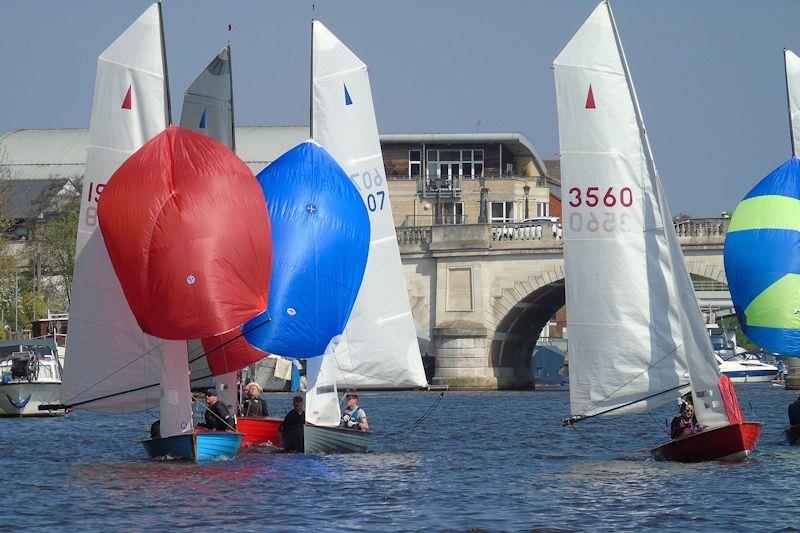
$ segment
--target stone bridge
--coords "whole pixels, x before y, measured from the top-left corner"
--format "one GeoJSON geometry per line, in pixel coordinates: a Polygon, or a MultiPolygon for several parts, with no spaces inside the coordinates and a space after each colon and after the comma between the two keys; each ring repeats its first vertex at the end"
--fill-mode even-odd
{"type": "MultiPolygon", "coordinates": [[[[397,232],[413,314],[417,322],[419,335],[430,339],[430,354],[436,358],[434,383],[467,389],[523,389],[532,387],[530,360],[542,328],[565,303],[563,243],[560,228],[551,224],[503,224],[447,225],[427,227],[398,227],[397,232]]],[[[675,223],[690,272],[702,278],[711,286],[716,282],[726,282],[722,254],[728,219],[691,219],[675,223]]]]}

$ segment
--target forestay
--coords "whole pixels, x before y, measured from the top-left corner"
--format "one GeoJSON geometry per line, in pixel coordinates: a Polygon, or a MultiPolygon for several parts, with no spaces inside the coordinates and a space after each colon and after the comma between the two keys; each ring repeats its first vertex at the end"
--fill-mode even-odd
{"type": "Polygon", "coordinates": [[[785,50],[784,54],[786,74],[787,93],[789,108],[793,155],[800,158],[800,58],[790,50],[785,50]]]}
{"type": "Polygon", "coordinates": [[[581,417],[607,413],[615,415],[645,411],[672,401],[688,389],[691,374],[698,420],[705,425],[720,425],[727,422],[718,387],[719,372],[674,229],[653,159],[624,55],[608,5],[601,3],[554,62],[558,106],[563,190],[568,192],[564,205],[566,285],[567,306],[570,310],[570,399],[572,416],[581,417]]]}
{"type": "Polygon", "coordinates": [[[155,406],[160,401],[158,385],[162,357],[186,359],[186,342],[161,341],[143,333],[132,314],[113,269],[98,227],[97,203],[107,180],[128,157],[168,125],[159,5],[153,4],[98,58],[85,176],[82,192],[70,313],[70,330],[67,343],[67,356],[61,399],[64,404],[82,403],[81,408],[107,412],[132,412],[155,406]]]}
{"type": "Polygon", "coordinates": [[[366,65],[322,24],[316,20],[312,26],[312,137],[330,153],[356,185],[368,209],[371,226],[369,256],[363,282],[341,343],[337,349],[338,375],[336,381],[342,386],[368,388],[424,387],[426,383],[405,283],[391,208],[366,65]]]}

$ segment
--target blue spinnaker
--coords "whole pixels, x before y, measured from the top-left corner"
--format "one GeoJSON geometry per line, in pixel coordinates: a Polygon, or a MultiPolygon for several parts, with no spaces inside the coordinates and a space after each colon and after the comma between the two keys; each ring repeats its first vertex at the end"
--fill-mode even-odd
{"type": "Polygon", "coordinates": [[[791,356],[800,356],[800,159],[793,157],[767,176],[752,189],[738,206],[731,220],[725,243],[724,257],[726,273],[734,306],[742,328],[748,338],[768,351],[791,356]]]}
{"type": "Polygon", "coordinates": [[[332,157],[314,141],[306,141],[281,156],[257,176],[267,201],[270,216],[274,256],[268,310],[242,326],[247,341],[260,350],[290,358],[308,358],[323,355],[332,338],[343,333],[358,293],[365,270],[369,248],[370,226],[367,210],[356,187],[332,157]]]}

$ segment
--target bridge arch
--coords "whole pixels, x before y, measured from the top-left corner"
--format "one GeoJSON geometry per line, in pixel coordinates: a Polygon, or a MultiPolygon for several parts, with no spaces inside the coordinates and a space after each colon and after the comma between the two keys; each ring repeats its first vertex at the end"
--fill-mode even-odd
{"type": "Polygon", "coordinates": [[[532,388],[531,369],[531,357],[542,330],[547,323],[565,304],[565,290],[563,268],[551,268],[529,277],[526,281],[516,284],[515,290],[506,292],[503,297],[510,306],[489,335],[489,354],[490,364],[501,388],[532,388]],[[522,295],[515,303],[509,300],[510,295],[522,295]]]}

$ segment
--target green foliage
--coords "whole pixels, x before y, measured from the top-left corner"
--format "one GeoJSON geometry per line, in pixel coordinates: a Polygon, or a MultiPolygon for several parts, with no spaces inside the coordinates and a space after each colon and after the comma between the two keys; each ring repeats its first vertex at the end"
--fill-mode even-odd
{"type": "Polygon", "coordinates": [[[748,351],[759,351],[761,347],[752,342],[745,334],[742,329],[737,317],[735,316],[721,318],[721,326],[727,331],[731,330],[735,331],[738,346],[748,351]]]}

